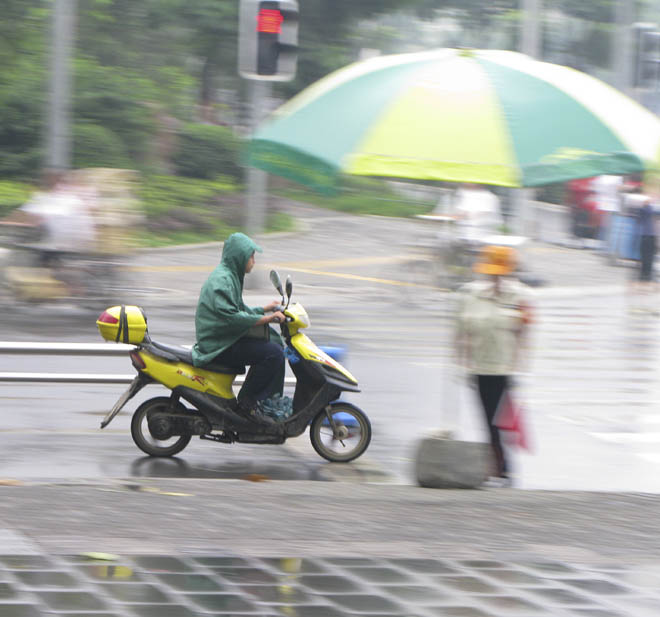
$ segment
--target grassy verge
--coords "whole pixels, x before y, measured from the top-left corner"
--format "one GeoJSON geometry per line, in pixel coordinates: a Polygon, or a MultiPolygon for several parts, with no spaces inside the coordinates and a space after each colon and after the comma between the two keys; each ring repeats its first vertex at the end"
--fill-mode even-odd
{"type": "MultiPolygon", "coordinates": [[[[146,230],[135,238],[134,246],[142,248],[151,248],[222,241],[233,233],[241,230],[238,228],[219,224],[208,231],[183,230],[179,231],[157,232],[146,230]]],[[[286,213],[276,213],[268,217],[265,233],[295,231],[295,219],[286,213]]]]}
{"type": "Polygon", "coordinates": [[[365,178],[346,179],[336,196],[323,196],[303,187],[299,187],[291,184],[275,190],[274,193],[283,198],[306,203],[328,209],[356,214],[377,215],[395,217],[408,217],[429,212],[434,208],[435,203],[411,200],[395,193],[382,181],[365,178]]]}

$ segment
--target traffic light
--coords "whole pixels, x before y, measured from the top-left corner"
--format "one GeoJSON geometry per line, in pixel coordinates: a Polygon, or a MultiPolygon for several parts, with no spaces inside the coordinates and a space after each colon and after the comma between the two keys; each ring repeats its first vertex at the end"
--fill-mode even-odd
{"type": "Polygon", "coordinates": [[[239,20],[239,74],[244,78],[278,81],[289,81],[295,76],[297,57],[298,22],[299,16],[298,5],[295,0],[241,0],[239,20]]]}
{"type": "Polygon", "coordinates": [[[633,24],[634,56],[634,77],[633,84],[635,88],[648,89],[657,89],[660,75],[660,35],[655,24],[639,23],[633,24]]]}

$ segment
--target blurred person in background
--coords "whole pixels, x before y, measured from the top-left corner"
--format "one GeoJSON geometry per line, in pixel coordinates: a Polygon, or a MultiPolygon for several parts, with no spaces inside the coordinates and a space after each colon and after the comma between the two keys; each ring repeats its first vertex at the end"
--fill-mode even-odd
{"type": "Polygon", "coordinates": [[[512,383],[512,376],[519,369],[525,347],[526,334],[531,320],[531,302],[529,288],[510,276],[516,270],[516,253],[511,247],[499,246],[486,246],[473,269],[487,278],[466,283],[459,291],[455,328],[455,346],[458,363],[464,368],[477,388],[486,423],[488,427],[493,455],[493,480],[500,486],[508,486],[511,482],[511,468],[501,440],[500,431],[496,425],[496,415],[512,383]]]}
{"type": "Polygon", "coordinates": [[[43,252],[43,260],[47,262],[55,259],[58,253],[81,253],[93,251],[96,238],[96,231],[87,200],[80,194],[79,187],[67,180],[65,173],[50,170],[45,173],[43,185],[45,190],[39,191],[25,204],[19,208],[19,212],[27,217],[24,219],[40,231],[38,238],[32,247],[43,252]]]}
{"type": "Polygon", "coordinates": [[[498,197],[482,185],[474,184],[464,184],[457,189],[454,197],[453,210],[459,237],[466,242],[479,244],[484,242],[487,237],[498,233],[503,221],[498,197]]]}
{"type": "Polygon", "coordinates": [[[64,172],[57,170],[46,170],[43,175],[42,188],[34,193],[29,200],[3,221],[3,228],[10,230],[6,242],[11,248],[10,264],[5,273],[13,293],[22,299],[39,300],[66,297],[80,297],[85,295],[89,278],[84,262],[95,249],[97,234],[91,210],[91,194],[87,194],[64,172]]]}
{"type": "MultiPolygon", "coordinates": [[[[637,197],[636,203],[631,208],[635,216],[639,238],[639,266],[636,278],[632,286],[633,291],[646,295],[657,291],[657,285],[655,281],[654,264],[657,251],[658,217],[658,211],[650,197],[640,192],[631,194],[630,198],[637,197]]],[[[652,299],[652,303],[649,307],[638,298],[636,302],[633,294],[633,303],[632,309],[636,311],[647,311],[656,314],[660,314],[660,310],[657,306],[655,295],[652,299]]]]}
{"type": "Polygon", "coordinates": [[[624,186],[623,177],[615,175],[600,175],[593,179],[592,186],[594,193],[594,197],[599,220],[599,232],[598,237],[600,248],[608,253],[613,252],[617,246],[619,228],[616,224],[617,218],[621,211],[621,197],[620,193],[624,186]]]}
{"type": "Polygon", "coordinates": [[[263,251],[253,240],[243,233],[234,233],[224,243],[221,262],[210,275],[202,287],[195,316],[196,342],[192,351],[194,365],[212,371],[215,364],[236,367],[249,365],[250,369],[238,396],[238,413],[249,419],[266,424],[274,422],[263,414],[260,405],[272,396],[282,396],[285,370],[285,358],[280,337],[267,324],[283,322],[285,317],[278,309],[280,301],[276,300],[263,307],[248,307],[242,299],[244,276],[253,270],[255,263],[255,253],[263,251]],[[262,334],[255,336],[254,331],[255,326],[262,334]]]}
{"type": "Polygon", "coordinates": [[[592,240],[596,237],[598,228],[598,219],[596,207],[595,192],[592,186],[593,178],[582,178],[569,181],[566,186],[567,190],[567,200],[571,210],[571,233],[577,240],[577,245],[580,249],[585,247],[587,240],[592,240]]]}
{"type": "Polygon", "coordinates": [[[657,248],[657,233],[655,211],[654,206],[648,197],[638,211],[638,221],[640,237],[640,261],[639,280],[643,283],[653,283],[654,279],[653,266],[657,248]]]}

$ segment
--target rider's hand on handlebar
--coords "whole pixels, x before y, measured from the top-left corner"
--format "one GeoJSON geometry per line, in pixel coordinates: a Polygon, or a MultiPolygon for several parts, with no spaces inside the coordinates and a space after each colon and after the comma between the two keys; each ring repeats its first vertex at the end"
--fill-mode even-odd
{"type": "Polygon", "coordinates": [[[267,313],[274,311],[279,307],[280,307],[281,301],[277,300],[275,300],[263,307],[264,312],[267,313]]]}
{"type": "Polygon", "coordinates": [[[284,314],[280,311],[275,311],[269,316],[270,318],[269,322],[283,323],[286,319],[284,314]]]}

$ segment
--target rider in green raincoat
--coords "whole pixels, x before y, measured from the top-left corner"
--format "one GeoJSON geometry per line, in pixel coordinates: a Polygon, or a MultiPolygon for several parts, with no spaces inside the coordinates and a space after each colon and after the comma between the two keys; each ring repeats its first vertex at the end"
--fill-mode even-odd
{"type": "Polygon", "coordinates": [[[194,365],[212,370],[214,364],[239,367],[249,365],[250,369],[238,397],[239,410],[250,415],[257,402],[277,394],[282,395],[285,363],[281,337],[267,325],[273,322],[279,323],[284,320],[284,315],[276,309],[281,302],[276,300],[263,307],[248,307],[242,300],[244,276],[254,268],[255,252],[263,251],[253,240],[243,233],[234,233],[225,241],[221,262],[210,275],[202,287],[195,316],[196,342],[192,351],[194,365]],[[255,326],[261,326],[265,336],[254,336],[255,326]]]}

